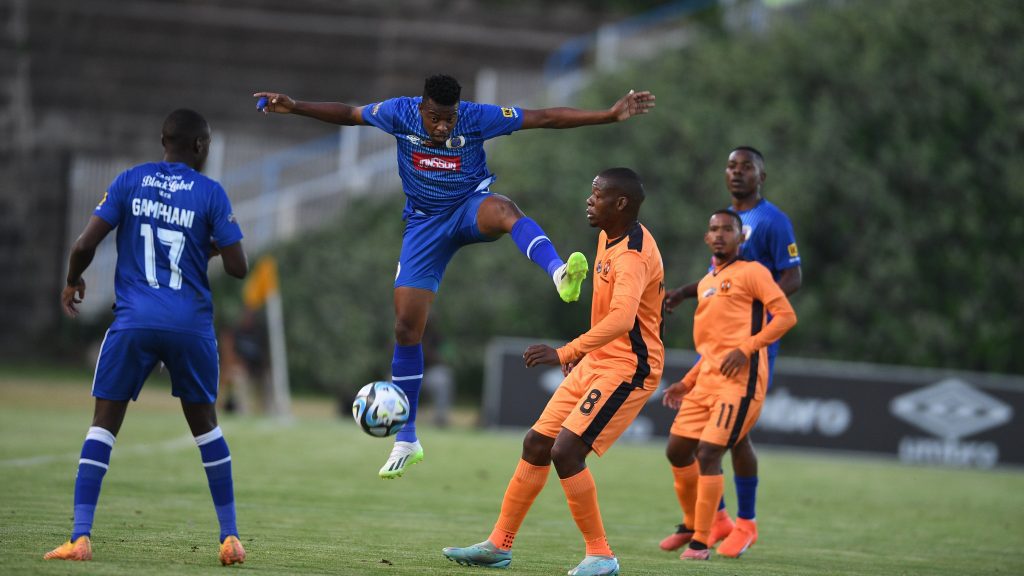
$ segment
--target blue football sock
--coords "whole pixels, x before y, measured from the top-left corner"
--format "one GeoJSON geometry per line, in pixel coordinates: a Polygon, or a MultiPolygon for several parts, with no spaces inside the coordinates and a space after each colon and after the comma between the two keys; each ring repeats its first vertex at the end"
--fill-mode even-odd
{"type": "Polygon", "coordinates": [[[81,536],[90,536],[103,478],[109,466],[110,456],[115,440],[115,436],[103,427],[90,427],[82,447],[77,476],[75,482],[73,528],[71,538],[72,543],[81,536]]]}
{"type": "Polygon", "coordinates": [[[756,494],[758,483],[758,476],[747,477],[734,476],[734,481],[736,488],[738,506],[737,517],[752,520],[756,518],[755,506],[756,502],[756,494]]]}
{"type": "Polygon", "coordinates": [[[511,231],[511,236],[521,252],[552,276],[555,270],[565,262],[559,256],[551,242],[537,223],[528,217],[523,217],[514,224],[511,231]]]}
{"type": "Polygon", "coordinates": [[[720,500],[719,507],[718,505],[718,510],[722,510],[726,508],[726,503],[723,496],[720,500]]]}
{"type": "Polygon", "coordinates": [[[230,535],[237,536],[236,516],[233,492],[233,484],[230,451],[219,426],[210,431],[194,438],[200,451],[210,490],[220,526],[220,542],[230,535]]]}
{"type": "Polygon", "coordinates": [[[417,413],[418,401],[424,370],[424,361],[422,344],[404,346],[395,344],[392,367],[392,381],[405,392],[409,403],[409,419],[396,436],[396,441],[417,442],[416,427],[415,422],[417,413]]]}

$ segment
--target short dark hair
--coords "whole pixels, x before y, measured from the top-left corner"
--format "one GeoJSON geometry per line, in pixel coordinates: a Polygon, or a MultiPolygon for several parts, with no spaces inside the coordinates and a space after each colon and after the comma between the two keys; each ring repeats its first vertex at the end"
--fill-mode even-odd
{"type": "Polygon", "coordinates": [[[735,220],[738,225],[738,230],[741,231],[743,230],[743,223],[740,215],[732,210],[728,209],[720,209],[713,212],[711,216],[712,218],[716,215],[727,215],[735,219],[735,220]]]}
{"type": "Polygon", "coordinates": [[[190,147],[197,139],[209,136],[209,126],[205,118],[194,110],[182,108],[173,111],[166,118],[162,127],[162,137],[167,148],[182,149],[190,147]]]}
{"type": "Polygon", "coordinates": [[[764,155],[757,149],[751,146],[742,145],[744,146],[739,146],[730,151],[730,156],[733,152],[740,151],[744,151],[748,152],[753,155],[758,162],[762,171],[766,166],[764,155]]]}
{"type": "Polygon", "coordinates": [[[459,102],[461,94],[461,86],[455,78],[447,75],[432,75],[425,80],[423,97],[443,106],[451,106],[455,105],[459,102]]]}
{"type": "Polygon", "coordinates": [[[634,170],[624,167],[617,167],[603,170],[598,176],[608,181],[615,190],[626,196],[638,206],[645,198],[645,190],[642,182],[639,176],[634,170]]]}

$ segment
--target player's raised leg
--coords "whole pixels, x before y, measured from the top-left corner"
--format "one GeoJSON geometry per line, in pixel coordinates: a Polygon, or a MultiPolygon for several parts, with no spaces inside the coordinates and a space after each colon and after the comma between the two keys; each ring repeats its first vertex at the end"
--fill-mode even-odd
{"type": "Polygon", "coordinates": [[[392,381],[406,394],[409,404],[409,419],[397,434],[395,443],[389,457],[379,471],[379,476],[384,479],[394,479],[402,476],[407,467],[423,460],[424,452],[417,435],[416,424],[418,402],[424,370],[422,340],[430,307],[435,295],[433,291],[415,287],[401,286],[395,288],[394,298],[396,319],[395,331],[396,341],[393,354],[392,369],[392,381]]]}
{"type": "Polygon", "coordinates": [[[522,253],[547,273],[552,279],[561,298],[568,303],[578,300],[582,284],[589,267],[586,257],[580,252],[573,252],[567,261],[562,260],[544,230],[532,219],[526,216],[514,202],[504,196],[493,194],[481,203],[477,213],[477,225],[481,233],[493,237],[506,233],[510,234],[514,242],[522,253]]]}

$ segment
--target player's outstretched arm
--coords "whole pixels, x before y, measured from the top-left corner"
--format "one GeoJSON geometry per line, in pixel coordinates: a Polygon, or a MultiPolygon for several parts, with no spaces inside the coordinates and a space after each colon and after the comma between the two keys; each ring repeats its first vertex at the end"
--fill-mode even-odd
{"type": "Polygon", "coordinates": [[[111,225],[104,220],[94,215],[90,219],[82,233],[71,247],[66,285],[61,294],[61,302],[64,313],[71,318],[77,317],[78,311],[75,305],[81,302],[85,294],[86,286],[82,275],[93,259],[97,247],[100,243],[112,229],[111,225]]]}
{"type": "Polygon", "coordinates": [[[252,95],[258,99],[257,103],[264,105],[259,109],[266,114],[273,113],[301,115],[326,122],[341,125],[363,125],[362,112],[362,107],[356,107],[337,102],[313,102],[297,101],[285,94],[270,92],[257,92],[252,95]]]}
{"type": "Polygon", "coordinates": [[[523,122],[522,129],[539,128],[553,128],[560,129],[625,121],[634,116],[648,113],[655,105],[655,96],[648,91],[631,91],[621,98],[612,106],[605,110],[583,110],[565,107],[551,108],[532,110],[523,110],[523,122]]]}

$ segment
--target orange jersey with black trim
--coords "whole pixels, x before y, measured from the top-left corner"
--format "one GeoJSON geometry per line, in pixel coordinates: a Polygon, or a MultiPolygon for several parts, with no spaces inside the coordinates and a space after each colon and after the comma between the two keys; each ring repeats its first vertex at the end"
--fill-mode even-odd
{"type": "Polygon", "coordinates": [[[635,386],[656,386],[660,381],[664,360],[662,333],[664,290],[664,269],[660,251],[652,235],[644,226],[637,222],[621,238],[609,239],[603,230],[599,235],[596,259],[593,271],[593,297],[590,329],[558,350],[559,359],[563,364],[583,358],[582,366],[596,370],[613,370],[631,379],[635,386]]]}
{"type": "Polygon", "coordinates": [[[795,311],[768,269],[758,262],[734,260],[724,265],[716,267],[698,283],[698,304],[695,312],[693,334],[696,351],[701,355],[700,360],[683,379],[687,386],[736,387],[752,397],[763,397],[767,385],[768,369],[767,353],[758,353],[766,346],[777,340],[797,323],[795,311]],[[722,375],[719,369],[723,360],[728,353],[738,348],[751,360],[745,368],[730,378],[722,375]],[[772,322],[767,321],[767,313],[772,314],[772,322]]]}

